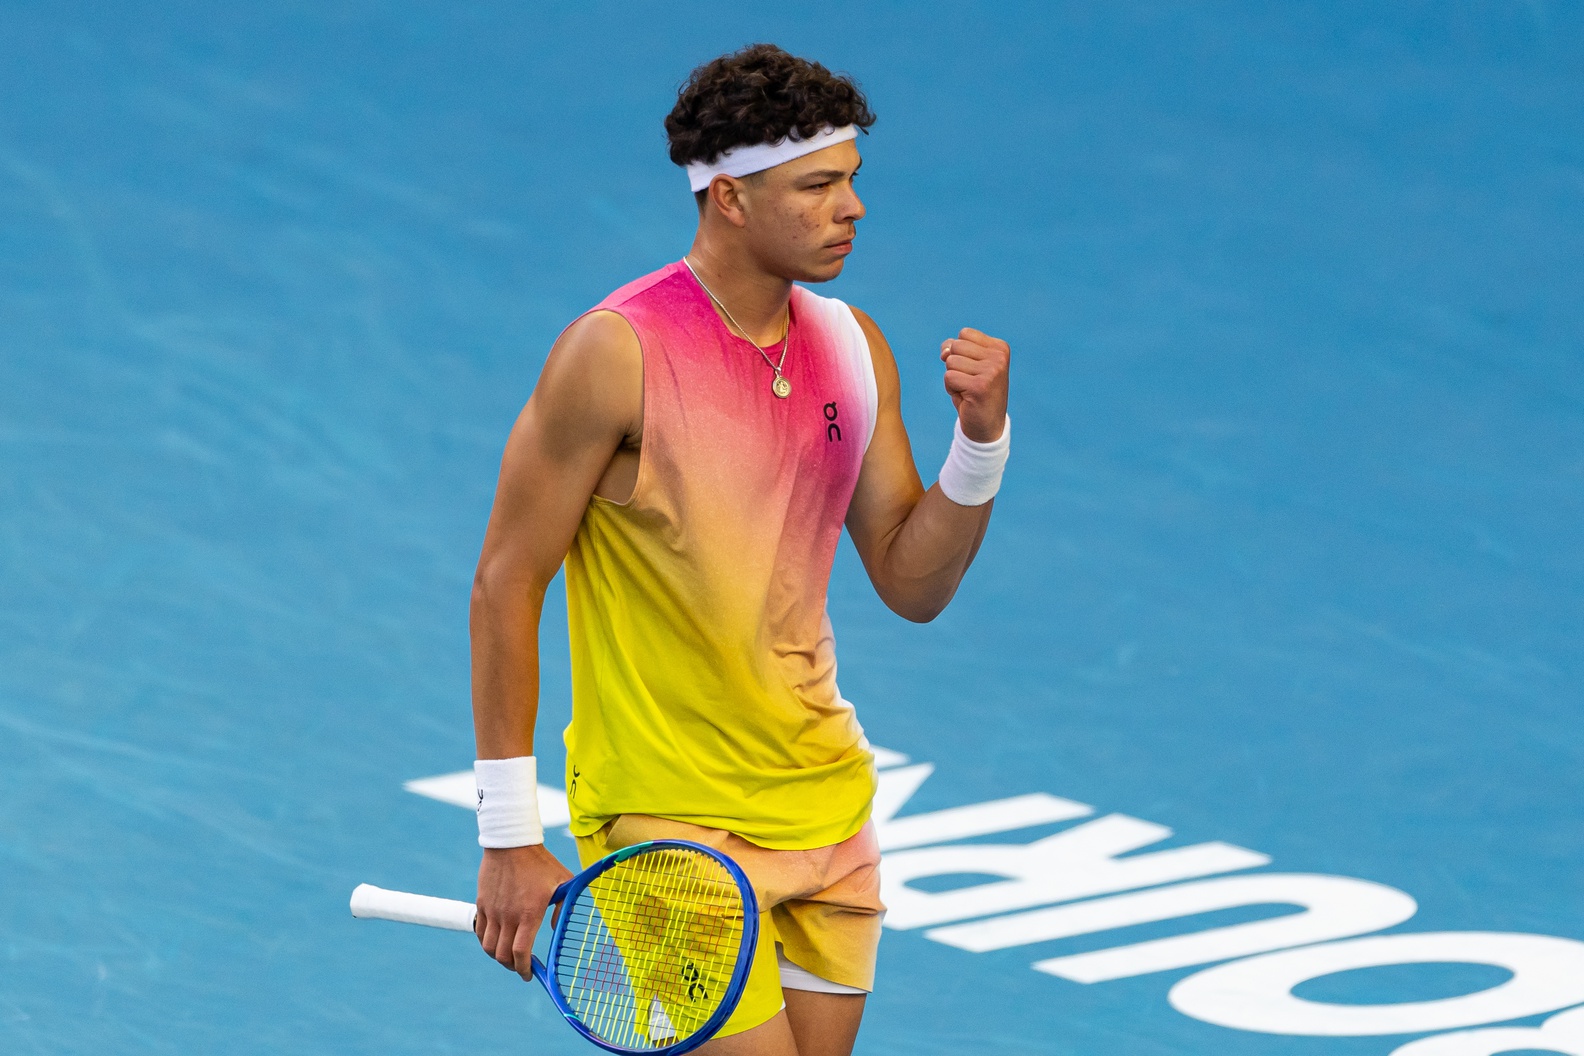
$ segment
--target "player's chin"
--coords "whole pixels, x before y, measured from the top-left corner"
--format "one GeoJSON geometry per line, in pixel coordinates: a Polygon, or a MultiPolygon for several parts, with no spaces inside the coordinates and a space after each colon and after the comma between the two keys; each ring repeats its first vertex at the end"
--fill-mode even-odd
{"type": "Polygon", "coordinates": [[[810,282],[824,282],[833,280],[841,274],[846,262],[846,254],[837,256],[827,252],[816,259],[808,263],[801,281],[810,282]]]}

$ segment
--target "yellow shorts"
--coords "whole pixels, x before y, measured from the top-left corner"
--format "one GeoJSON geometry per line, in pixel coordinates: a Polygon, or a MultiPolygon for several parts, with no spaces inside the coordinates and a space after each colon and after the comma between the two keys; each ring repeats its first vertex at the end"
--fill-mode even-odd
{"type": "Polygon", "coordinates": [[[681,839],[703,844],[728,856],[741,867],[755,890],[761,912],[759,938],[746,987],[737,1008],[716,1036],[737,1034],[768,1021],[784,1006],[776,944],[789,961],[825,980],[871,992],[884,907],[879,898],[879,848],[871,822],[840,844],[806,850],[764,849],[728,832],[644,815],[621,815],[590,836],[576,839],[583,867],[622,847],[656,839],[681,839]]]}

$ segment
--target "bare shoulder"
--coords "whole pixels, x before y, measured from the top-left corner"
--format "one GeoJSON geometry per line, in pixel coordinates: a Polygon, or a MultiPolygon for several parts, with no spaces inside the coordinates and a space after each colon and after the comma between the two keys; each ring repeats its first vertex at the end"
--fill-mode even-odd
{"type": "Polygon", "coordinates": [[[558,337],[547,359],[538,389],[619,389],[629,384],[642,385],[642,354],[639,339],[631,324],[618,313],[607,311],[597,311],[584,315],[575,321],[558,337]]]}
{"type": "Polygon", "coordinates": [[[641,363],[641,346],[635,330],[624,317],[614,311],[596,311],[585,314],[576,320],[562,333],[553,346],[551,355],[567,361],[569,366],[580,365],[595,368],[619,367],[637,357],[641,363]]]}
{"type": "Polygon", "coordinates": [[[847,305],[867,338],[874,369],[877,386],[882,403],[899,391],[899,377],[893,353],[881,329],[871,316],[855,306],[847,305]]]}
{"type": "Polygon", "coordinates": [[[885,339],[878,325],[869,314],[857,307],[849,304],[848,308],[870,341],[871,345],[878,344],[885,345],[885,339]]]}
{"type": "Polygon", "coordinates": [[[530,401],[547,423],[575,432],[619,430],[623,434],[636,434],[641,424],[643,366],[641,344],[630,322],[615,312],[596,311],[580,317],[561,334],[552,347],[530,401]]]}

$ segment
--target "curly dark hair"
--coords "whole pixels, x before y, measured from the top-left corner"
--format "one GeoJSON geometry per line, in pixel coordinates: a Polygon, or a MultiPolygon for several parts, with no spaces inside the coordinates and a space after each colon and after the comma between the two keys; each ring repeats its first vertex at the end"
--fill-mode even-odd
{"type": "Polygon", "coordinates": [[[826,126],[855,125],[866,131],[876,120],[862,91],[850,76],[833,74],[819,63],[799,58],[774,45],[760,43],[717,58],[694,69],[680,89],[676,105],[665,120],[670,159],[678,165],[715,161],[723,152],[738,146],[774,142],[793,134],[805,139],[826,126]]]}

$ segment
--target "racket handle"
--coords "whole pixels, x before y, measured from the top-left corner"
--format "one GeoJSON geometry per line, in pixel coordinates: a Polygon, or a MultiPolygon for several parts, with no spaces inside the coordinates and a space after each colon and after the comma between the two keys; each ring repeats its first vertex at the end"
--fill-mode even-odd
{"type": "Polygon", "coordinates": [[[384,889],[368,884],[359,884],[351,894],[350,904],[353,917],[389,920],[457,931],[473,932],[476,912],[475,904],[455,900],[384,889]]]}

